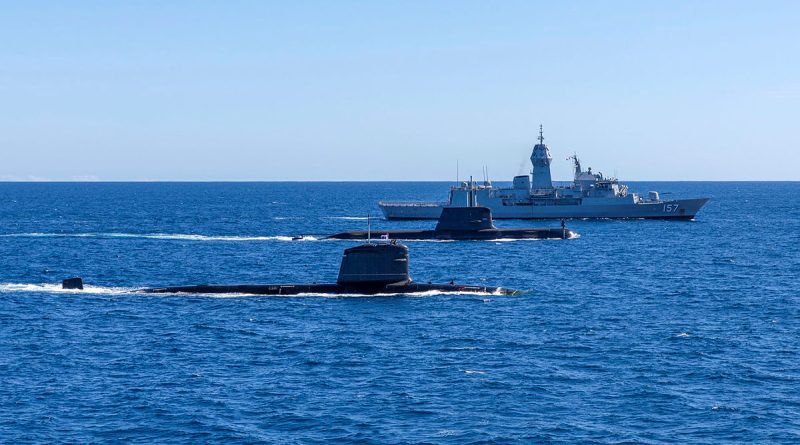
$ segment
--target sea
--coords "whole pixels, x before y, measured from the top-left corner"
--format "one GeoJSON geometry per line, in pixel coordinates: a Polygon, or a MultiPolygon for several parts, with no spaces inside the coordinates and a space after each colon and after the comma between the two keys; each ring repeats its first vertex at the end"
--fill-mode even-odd
{"type": "MultiPolygon", "coordinates": [[[[411,276],[418,281],[466,283],[522,289],[521,295],[427,293],[403,296],[316,295],[284,296],[141,294],[134,290],[147,286],[217,283],[286,283],[335,282],[342,251],[357,242],[321,240],[324,235],[346,230],[430,228],[433,221],[385,221],[376,205],[379,200],[444,200],[449,182],[267,182],[259,183],[0,183],[0,444],[54,443],[499,444],[651,444],[800,443],[800,182],[629,182],[633,192],[661,191],[663,198],[711,197],[694,221],[622,220],[570,220],[566,225],[581,235],[569,240],[409,242],[411,276]],[[82,276],[86,290],[60,290],[61,279],[82,276]]],[[[559,221],[498,220],[497,227],[559,226],[559,221]]]]}

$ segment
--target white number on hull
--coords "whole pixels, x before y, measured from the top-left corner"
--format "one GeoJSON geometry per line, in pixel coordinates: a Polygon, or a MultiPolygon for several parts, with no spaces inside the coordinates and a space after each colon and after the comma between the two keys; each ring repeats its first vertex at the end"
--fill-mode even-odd
{"type": "Polygon", "coordinates": [[[665,204],[664,207],[664,212],[669,213],[673,213],[678,211],[679,205],[677,204],[665,204]]]}

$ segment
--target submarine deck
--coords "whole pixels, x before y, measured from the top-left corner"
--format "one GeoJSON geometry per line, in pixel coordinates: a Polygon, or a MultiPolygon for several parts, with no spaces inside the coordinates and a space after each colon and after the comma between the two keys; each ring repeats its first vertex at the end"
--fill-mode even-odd
{"type": "Polygon", "coordinates": [[[256,285],[252,284],[232,285],[196,285],[163,287],[139,289],[133,292],[152,293],[181,293],[204,294],[237,294],[260,295],[287,295],[310,294],[356,294],[361,295],[390,294],[408,294],[432,291],[474,293],[487,293],[507,295],[514,295],[520,293],[516,290],[497,287],[474,286],[457,284],[432,284],[409,282],[385,285],[381,284],[372,285],[367,283],[359,285],[321,284],[278,284],[256,285]]]}

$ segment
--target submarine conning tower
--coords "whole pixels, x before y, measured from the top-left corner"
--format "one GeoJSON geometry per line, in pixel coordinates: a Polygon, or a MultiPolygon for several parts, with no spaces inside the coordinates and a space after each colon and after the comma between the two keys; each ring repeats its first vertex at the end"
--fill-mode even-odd
{"type": "Polygon", "coordinates": [[[337,281],[339,285],[384,285],[410,282],[408,263],[408,247],[398,244],[365,244],[350,248],[344,251],[337,281]]]}
{"type": "Polygon", "coordinates": [[[543,129],[541,124],[540,126],[539,143],[534,146],[531,157],[530,157],[533,168],[532,174],[533,178],[531,186],[532,190],[553,189],[550,169],[550,165],[552,160],[548,147],[543,142],[543,129]]]}
{"type": "Polygon", "coordinates": [[[485,207],[444,207],[438,221],[435,231],[472,231],[486,229],[496,229],[493,223],[490,209],[485,207]]]}

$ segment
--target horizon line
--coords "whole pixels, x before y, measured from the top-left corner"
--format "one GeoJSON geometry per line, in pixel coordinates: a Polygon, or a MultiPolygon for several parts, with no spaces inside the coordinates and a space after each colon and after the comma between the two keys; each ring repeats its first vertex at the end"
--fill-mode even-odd
{"type": "MultiPolygon", "coordinates": [[[[8,180],[0,179],[0,184],[46,184],[50,183],[90,184],[127,183],[241,183],[417,183],[421,182],[436,183],[455,183],[456,181],[448,180],[297,180],[293,179],[279,180],[250,179],[238,180],[172,180],[168,179],[150,180],[64,180],[39,179],[27,180],[8,180]]],[[[667,180],[645,180],[641,179],[633,180],[620,180],[618,182],[667,182],[671,183],[682,182],[698,182],[721,183],[746,182],[800,182],[800,179],[731,179],[717,180],[695,179],[667,180]]],[[[554,183],[571,183],[573,180],[553,180],[554,183]]],[[[508,181],[489,181],[493,183],[512,183],[508,181]]],[[[484,181],[473,181],[478,184],[484,181]]],[[[459,183],[468,181],[458,181],[459,183]]]]}

